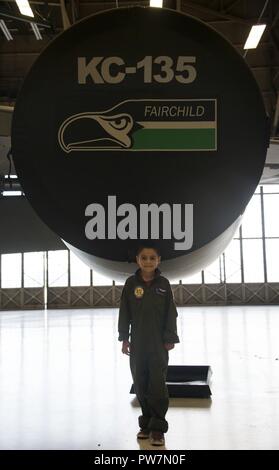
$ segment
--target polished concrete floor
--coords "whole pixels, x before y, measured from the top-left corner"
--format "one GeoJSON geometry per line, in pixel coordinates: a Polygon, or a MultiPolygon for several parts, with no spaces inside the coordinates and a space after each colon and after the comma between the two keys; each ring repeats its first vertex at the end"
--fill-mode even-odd
{"type": "MultiPolygon", "coordinates": [[[[0,449],[146,449],[151,448],[146,440],[141,444],[136,440],[137,418],[140,411],[136,401],[129,393],[131,382],[128,357],[121,354],[121,344],[117,340],[117,309],[93,309],[87,310],[61,310],[13,312],[0,312],[0,449]]],[[[170,364],[185,364],[210,365],[213,371],[212,382],[212,399],[171,399],[168,413],[169,431],[166,435],[166,449],[279,449],[279,308],[275,306],[249,306],[245,307],[188,307],[179,309],[178,330],[181,342],[170,354],[170,364]]]]}

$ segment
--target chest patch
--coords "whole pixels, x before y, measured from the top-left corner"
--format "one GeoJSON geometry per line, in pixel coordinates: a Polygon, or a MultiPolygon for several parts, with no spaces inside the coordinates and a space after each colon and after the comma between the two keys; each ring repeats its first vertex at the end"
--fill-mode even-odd
{"type": "Polygon", "coordinates": [[[159,287],[158,286],[155,290],[156,293],[160,295],[165,296],[167,292],[167,290],[159,287]]]}
{"type": "Polygon", "coordinates": [[[144,293],[144,289],[140,286],[138,288],[137,286],[134,290],[134,294],[137,299],[138,297],[138,299],[143,297],[144,293]]]}

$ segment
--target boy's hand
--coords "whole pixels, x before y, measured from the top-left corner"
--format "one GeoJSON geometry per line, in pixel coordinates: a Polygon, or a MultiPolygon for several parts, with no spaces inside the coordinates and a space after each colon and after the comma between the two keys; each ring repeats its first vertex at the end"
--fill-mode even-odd
{"type": "Polygon", "coordinates": [[[167,351],[168,351],[174,348],[176,346],[172,343],[165,343],[164,346],[167,351]]]}
{"type": "Polygon", "coordinates": [[[122,353],[128,355],[130,355],[130,342],[128,340],[124,340],[122,343],[122,353]]]}

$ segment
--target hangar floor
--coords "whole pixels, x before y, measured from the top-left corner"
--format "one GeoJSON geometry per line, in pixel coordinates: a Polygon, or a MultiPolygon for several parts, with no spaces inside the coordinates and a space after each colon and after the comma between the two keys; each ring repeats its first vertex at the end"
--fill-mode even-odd
{"type": "MultiPolygon", "coordinates": [[[[131,382],[127,356],[123,355],[117,337],[117,309],[95,309],[86,310],[12,311],[0,313],[0,449],[146,449],[151,448],[145,440],[142,445],[136,441],[138,407],[133,395],[129,394],[131,382]]],[[[182,342],[170,353],[170,364],[190,364],[211,365],[213,370],[212,383],[212,399],[171,399],[169,411],[167,416],[170,428],[166,436],[166,449],[279,449],[279,315],[277,306],[254,306],[234,307],[188,307],[179,309],[178,330],[182,342]]]]}

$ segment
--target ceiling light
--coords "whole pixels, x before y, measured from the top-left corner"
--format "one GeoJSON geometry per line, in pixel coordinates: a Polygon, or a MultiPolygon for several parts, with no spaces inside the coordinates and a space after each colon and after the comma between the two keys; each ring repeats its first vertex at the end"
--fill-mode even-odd
{"type": "Polygon", "coordinates": [[[16,0],[16,2],[20,11],[22,15],[33,17],[34,17],[34,15],[32,11],[31,7],[28,1],[29,0],[16,0]]]}
{"type": "Polygon", "coordinates": [[[4,196],[20,196],[22,195],[22,191],[3,191],[2,194],[4,196]]]}
{"type": "Polygon", "coordinates": [[[244,46],[244,49],[252,49],[256,48],[266,27],[266,24],[258,24],[253,26],[252,27],[248,37],[244,46]]]}
{"type": "Polygon", "coordinates": [[[155,7],[162,8],[163,4],[163,0],[150,0],[150,7],[155,7]]]}

